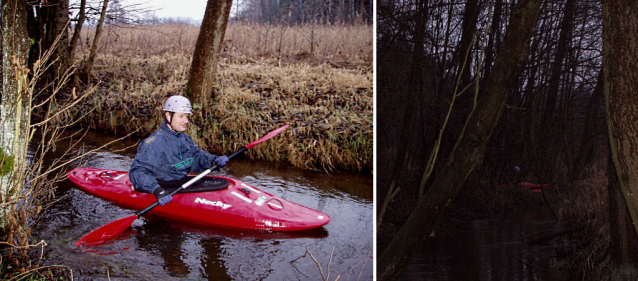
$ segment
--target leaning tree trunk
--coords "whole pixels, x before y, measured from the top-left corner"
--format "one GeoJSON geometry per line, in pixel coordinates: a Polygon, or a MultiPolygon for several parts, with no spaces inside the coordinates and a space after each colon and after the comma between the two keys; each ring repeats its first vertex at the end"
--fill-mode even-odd
{"type": "Polygon", "coordinates": [[[108,5],[108,0],[104,0],[103,3],[102,9],[96,30],[93,42],[91,46],[90,52],[84,67],[84,74],[87,84],[90,84],[91,78],[91,74],[94,60],[96,56],[97,52],[97,47],[99,42],[103,27],[104,20],[105,18],[108,5]]]}
{"type": "Polygon", "coordinates": [[[197,40],[190,71],[190,76],[186,88],[185,95],[191,99],[195,104],[203,104],[208,100],[214,98],[213,87],[215,79],[215,71],[229,17],[230,11],[232,4],[232,0],[208,0],[205,13],[197,40]]]}
{"type": "Polygon", "coordinates": [[[86,11],[86,0],[81,0],[79,10],[77,21],[74,28],[74,32],[71,38],[69,46],[69,53],[71,58],[73,59],[75,50],[80,39],[80,35],[86,16],[85,9],[86,11]]]}
{"type": "Polygon", "coordinates": [[[447,161],[443,166],[435,181],[420,200],[416,208],[380,257],[377,268],[378,280],[395,280],[420,247],[451,202],[455,198],[467,177],[478,161],[496,125],[509,91],[513,86],[516,74],[525,60],[530,38],[536,24],[542,0],[521,0],[513,11],[511,21],[503,45],[508,47],[500,51],[496,58],[493,70],[484,87],[480,91],[480,98],[476,107],[469,116],[463,131],[447,161]]]}
{"type": "MultiPolygon", "coordinates": [[[[10,194],[14,194],[19,186],[15,179],[20,178],[17,173],[25,170],[26,151],[23,146],[27,141],[28,137],[26,133],[29,126],[30,106],[26,90],[27,82],[26,68],[30,46],[30,42],[27,31],[27,7],[26,0],[2,0],[2,7],[2,52],[4,56],[2,66],[3,79],[2,84],[2,98],[0,102],[0,163],[0,192],[1,198],[0,203],[6,203],[12,200],[10,194]]],[[[3,207],[0,223],[3,227],[6,223],[7,209],[3,207]]]]}
{"type": "Polygon", "coordinates": [[[618,217],[611,217],[613,230],[617,235],[611,239],[621,239],[613,242],[611,252],[618,263],[624,264],[636,261],[636,234],[638,227],[638,168],[638,127],[636,122],[638,118],[638,83],[638,23],[638,8],[633,0],[603,1],[603,48],[604,86],[611,158],[615,172],[608,175],[611,183],[618,181],[617,187],[610,186],[610,197],[615,197],[619,192],[624,200],[618,200],[617,205],[609,209],[613,210],[628,211],[633,227],[618,217]],[[622,239],[630,236],[634,239],[622,239]]]}

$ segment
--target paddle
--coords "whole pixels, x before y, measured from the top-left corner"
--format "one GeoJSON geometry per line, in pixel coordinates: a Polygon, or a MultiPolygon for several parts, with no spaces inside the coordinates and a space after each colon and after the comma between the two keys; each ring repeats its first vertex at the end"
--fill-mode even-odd
{"type": "MultiPolygon", "coordinates": [[[[83,237],[74,244],[79,247],[83,244],[92,245],[101,244],[116,236],[129,227],[135,220],[156,207],[159,203],[157,201],[146,208],[130,216],[114,221],[95,230],[83,237]]],[[[277,135],[282,131],[286,129],[289,125],[285,125],[272,131],[261,138],[248,144],[229,156],[228,155],[229,160],[251,148],[277,135]]],[[[193,184],[214,170],[218,168],[217,165],[213,165],[213,166],[185,183],[177,189],[171,192],[170,195],[172,196],[193,184]]]]}

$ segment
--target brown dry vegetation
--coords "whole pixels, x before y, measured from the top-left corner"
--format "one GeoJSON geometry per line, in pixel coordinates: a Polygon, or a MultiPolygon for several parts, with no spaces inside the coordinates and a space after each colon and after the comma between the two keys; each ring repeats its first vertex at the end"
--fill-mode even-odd
{"type": "MultiPolygon", "coordinates": [[[[565,230],[565,235],[549,238],[543,243],[551,243],[554,250],[556,262],[551,270],[557,274],[557,280],[638,280],[638,271],[634,268],[618,268],[612,264],[609,250],[610,242],[609,208],[607,170],[607,158],[601,157],[597,162],[583,171],[580,179],[570,184],[564,182],[551,185],[544,189],[547,202],[558,217],[557,223],[562,225],[561,230],[565,230]]],[[[449,211],[441,224],[444,228],[448,221],[465,221],[484,218],[498,217],[498,215],[528,208],[547,208],[540,193],[532,193],[526,190],[502,186],[481,179],[481,174],[473,173],[465,187],[452,204],[449,211]]],[[[395,211],[387,213],[384,219],[389,225],[377,231],[378,249],[383,249],[405,219],[409,214],[395,211]]],[[[417,199],[401,198],[396,201],[406,205],[415,205],[417,199]]]]}
{"type": "MultiPolygon", "coordinates": [[[[289,63],[294,63],[302,60],[316,62],[325,62],[339,65],[343,64],[357,66],[372,67],[373,56],[372,43],[373,37],[371,25],[334,25],[274,26],[266,24],[230,23],[226,31],[222,56],[227,57],[248,57],[255,60],[264,57],[273,57],[289,63]],[[311,42],[315,44],[311,49],[311,42]]],[[[180,53],[190,56],[193,52],[199,31],[199,26],[173,24],[147,26],[127,27],[109,26],[104,37],[100,43],[100,54],[110,53],[121,55],[132,55],[144,57],[152,56],[164,53],[180,53]]],[[[87,36],[93,36],[94,32],[91,28],[83,32],[84,51],[88,51],[88,44],[92,40],[87,40],[87,36]]]]}
{"type": "Polygon", "coordinates": [[[559,214],[560,219],[579,230],[558,240],[557,256],[562,260],[558,265],[560,270],[574,274],[583,280],[609,280],[613,274],[609,257],[610,234],[609,229],[609,207],[607,173],[607,160],[602,160],[593,166],[584,171],[582,178],[563,190],[565,199],[559,214]]]}
{"type": "MultiPolygon", "coordinates": [[[[249,157],[286,162],[299,167],[329,170],[369,170],[372,166],[373,114],[372,26],[317,26],[314,31],[321,40],[317,40],[312,55],[309,46],[311,26],[295,27],[280,27],[244,24],[230,24],[226,36],[224,51],[218,67],[214,101],[197,108],[188,132],[202,149],[219,154],[229,154],[267,132],[285,124],[292,126],[275,139],[256,147],[248,153],[249,157]]],[[[199,28],[185,25],[166,25],[147,27],[110,27],[101,44],[93,71],[96,80],[101,81],[98,92],[88,100],[82,110],[97,109],[86,118],[84,124],[100,130],[122,134],[140,129],[136,136],[144,137],[156,129],[161,122],[161,106],[166,97],[183,92],[187,79],[192,55],[199,28]]],[[[80,57],[87,52],[85,45],[76,56],[80,57]]]]}

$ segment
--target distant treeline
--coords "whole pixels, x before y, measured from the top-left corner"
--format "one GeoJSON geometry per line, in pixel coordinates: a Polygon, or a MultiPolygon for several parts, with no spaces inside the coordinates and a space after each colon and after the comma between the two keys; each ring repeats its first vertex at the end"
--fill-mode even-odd
{"type": "MultiPolygon", "coordinates": [[[[372,24],[373,12],[373,0],[247,0],[245,1],[234,1],[230,17],[230,21],[244,22],[292,25],[325,24],[336,25],[361,23],[372,24]]],[[[110,0],[104,24],[148,25],[163,24],[180,24],[199,25],[201,21],[190,18],[179,17],[175,18],[162,18],[157,16],[153,7],[148,4],[131,4],[125,3],[120,0],[110,0]]],[[[85,9],[86,17],[84,24],[95,25],[99,17],[102,1],[92,0],[87,0],[85,9]]],[[[81,4],[79,0],[71,0],[68,5],[71,16],[72,25],[76,24],[81,4]]]]}
{"type": "Polygon", "coordinates": [[[294,24],[349,24],[357,22],[372,23],[373,5],[371,0],[248,0],[241,3],[234,18],[239,21],[244,21],[277,24],[275,23],[294,24]]]}

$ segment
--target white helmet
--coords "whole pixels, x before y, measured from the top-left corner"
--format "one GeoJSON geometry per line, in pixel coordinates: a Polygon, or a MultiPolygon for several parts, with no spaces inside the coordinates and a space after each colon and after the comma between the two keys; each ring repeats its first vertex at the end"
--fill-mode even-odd
{"type": "Polygon", "coordinates": [[[176,95],[168,98],[164,106],[163,110],[165,111],[172,112],[185,113],[192,114],[191,108],[191,104],[189,100],[185,97],[176,95]]]}

